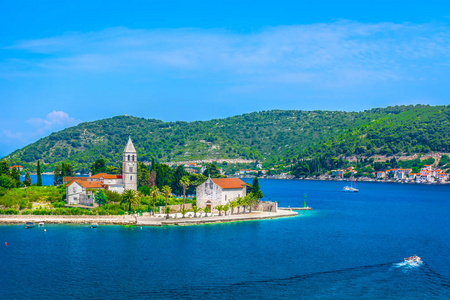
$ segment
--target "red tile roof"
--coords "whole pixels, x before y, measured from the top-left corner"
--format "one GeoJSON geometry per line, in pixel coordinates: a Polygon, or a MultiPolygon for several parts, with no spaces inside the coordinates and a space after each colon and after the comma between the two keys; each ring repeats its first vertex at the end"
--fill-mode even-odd
{"type": "Polygon", "coordinates": [[[98,179],[102,177],[105,179],[121,179],[122,177],[122,175],[113,175],[105,173],[99,173],[95,175],[88,177],[91,179],[98,179]]]}
{"type": "Polygon", "coordinates": [[[238,178],[212,178],[211,180],[216,184],[222,188],[225,189],[239,189],[246,185],[247,184],[240,179],[238,178]]]}
{"type": "Polygon", "coordinates": [[[71,182],[76,180],[79,181],[87,181],[88,177],[63,177],[63,181],[64,183],[67,182],[71,182]]]}
{"type": "Polygon", "coordinates": [[[80,185],[85,188],[103,188],[103,186],[102,182],[98,181],[87,181],[75,180],[71,182],[67,185],[69,186],[75,182],[76,182],[80,185]]]}

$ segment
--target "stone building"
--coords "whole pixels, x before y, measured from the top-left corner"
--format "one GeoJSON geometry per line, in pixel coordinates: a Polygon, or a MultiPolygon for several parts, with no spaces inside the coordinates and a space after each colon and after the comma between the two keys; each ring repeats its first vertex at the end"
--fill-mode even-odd
{"type": "Polygon", "coordinates": [[[124,186],[124,190],[137,190],[137,154],[133,144],[130,137],[128,142],[123,152],[122,169],[122,174],[124,186]]]}
{"type": "Polygon", "coordinates": [[[238,178],[208,178],[203,184],[199,185],[196,189],[196,198],[197,206],[203,208],[207,206],[210,210],[218,205],[225,205],[229,203],[238,197],[242,197],[246,196],[246,183],[238,178]]]}
{"type": "Polygon", "coordinates": [[[78,204],[91,205],[94,203],[94,199],[92,191],[87,191],[87,189],[104,189],[116,192],[120,194],[127,190],[133,190],[137,191],[137,154],[130,137],[123,152],[122,171],[122,175],[114,175],[102,173],[87,177],[65,177],[63,182],[70,182],[66,188],[66,194],[67,204],[78,204]]]}
{"type": "Polygon", "coordinates": [[[104,185],[99,181],[94,181],[74,180],[67,185],[66,190],[66,194],[67,204],[71,205],[75,204],[88,205],[92,205],[94,202],[94,195],[92,191],[88,191],[87,189],[91,189],[95,190],[100,189],[104,189],[104,185]]]}

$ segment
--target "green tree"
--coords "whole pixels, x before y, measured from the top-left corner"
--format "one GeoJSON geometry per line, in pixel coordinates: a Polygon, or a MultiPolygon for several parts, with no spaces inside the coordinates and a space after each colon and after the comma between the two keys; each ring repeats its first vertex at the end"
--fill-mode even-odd
{"type": "Polygon", "coordinates": [[[61,171],[59,166],[57,164],[54,170],[54,185],[57,186],[62,183],[60,181],[61,175],[61,171]]]}
{"type": "Polygon", "coordinates": [[[150,188],[150,195],[152,196],[153,200],[153,210],[152,214],[155,215],[155,202],[156,198],[159,194],[159,190],[157,186],[156,187],[155,185],[150,188]]]}
{"type": "Polygon", "coordinates": [[[185,208],[185,204],[186,192],[187,187],[190,185],[190,181],[188,176],[183,176],[180,180],[180,185],[182,186],[183,190],[183,209],[185,208]]]}
{"type": "Polygon", "coordinates": [[[125,190],[125,191],[122,195],[122,203],[128,206],[128,211],[131,211],[132,209],[132,205],[139,205],[140,201],[140,199],[138,196],[136,191],[132,190],[125,190]]]}
{"type": "Polygon", "coordinates": [[[206,208],[203,208],[204,213],[205,211],[205,216],[207,217],[209,212],[209,208],[208,207],[204,207],[206,208]]]}
{"type": "Polygon", "coordinates": [[[10,175],[10,171],[8,162],[5,160],[1,160],[0,163],[0,175],[8,175],[8,176],[10,175]]]}
{"type": "Polygon", "coordinates": [[[106,195],[105,194],[103,190],[99,190],[95,195],[95,200],[100,206],[107,203],[108,200],[106,195]]]}
{"type": "Polygon", "coordinates": [[[0,187],[2,187],[8,189],[14,188],[16,187],[16,183],[14,179],[7,175],[2,174],[1,176],[0,174],[0,187]]]}
{"type": "Polygon", "coordinates": [[[97,159],[89,168],[92,174],[93,175],[101,173],[105,173],[107,169],[106,164],[106,163],[105,159],[101,158],[102,159],[97,159]]]}
{"type": "Polygon", "coordinates": [[[235,207],[239,206],[238,200],[237,198],[235,199],[229,203],[229,204],[231,208],[231,215],[233,215],[234,209],[235,207]]]}
{"type": "MultiPolygon", "coordinates": [[[[166,185],[164,186],[163,186],[161,190],[165,197],[165,210],[167,210],[168,206],[167,207],[168,203],[168,198],[172,191],[170,187],[171,186],[166,185]]],[[[166,219],[168,219],[169,218],[169,214],[167,212],[166,219]]]]}
{"type": "Polygon", "coordinates": [[[218,210],[219,214],[220,217],[221,215],[221,213],[223,209],[223,205],[217,205],[215,208],[218,210]]]}
{"type": "Polygon", "coordinates": [[[218,178],[222,177],[222,176],[219,169],[216,165],[208,163],[207,162],[205,172],[204,170],[203,175],[207,177],[218,178]]]}
{"type": "Polygon", "coordinates": [[[146,165],[144,163],[140,162],[138,162],[137,165],[137,178],[138,188],[143,186],[147,186],[148,187],[149,182],[150,172],[146,165]]]}
{"type": "Polygon", "coordinates": [[[198,217],[197,216],[197,213],[202,211],[202,208],[200,208],[194,205],[193,207],[192,205],[192,210],[194,213],[194,218],[198,217]]]}
{"type": "Polygon", "coordinates": [[[183,166],[181,165],[179,165],[175,170],[172,183],[171,185],[172,189],[172,192],[176,195],[180,195],[184,190],[181,184],[181,179],[184,177],[189,175],[189,173],[185,171],[183,166]]]}
{"type": "Polygon", "coordinates": [[[20,179],[20,175],[17,169],[17,168],[13,167],[15,168],[12,168],[11,173],[11,178],[16,182],[15,187],[19,187],[21,183],[20,179]]]}
{"type": "Polygon", "coordinates": [[[37,166],[37,184],[35,185],[39,186],[42,186],[42,178],[41,171],[40,162],[38,159],[37,166]]]}
{"type": "Polygon", "coordinates": [[[260,189],[258,178],[259,177],[255,177],[253,180],[252,185],[252,192],[254,196],[258,199],[263,198],[263,195],[260,189]]]}
{"type": "Polygon", "coordinates": [[[31,186],[31,178],[29,172],[27,171],[25,175],[25,178],[23,184],[26,186],[31,186]]]}

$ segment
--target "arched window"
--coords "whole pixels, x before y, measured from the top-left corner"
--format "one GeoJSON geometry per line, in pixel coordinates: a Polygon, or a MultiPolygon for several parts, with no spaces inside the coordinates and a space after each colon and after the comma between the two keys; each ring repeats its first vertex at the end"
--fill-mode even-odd
{"type": "Polygon", "coordinates": [[[132,156],[132,161],[136,160],[135,159],[135,156],[133,154],[132,156]]]}
{"type": "Polygon", "coordinates": [[[130,155],[128,155],[128,159],[126,160],[130,161],[130,155]]]}
{"type": "Polygon", "coordinates": [[[130,176],[130,180],[132,180],[132,176],[130,176]]]}

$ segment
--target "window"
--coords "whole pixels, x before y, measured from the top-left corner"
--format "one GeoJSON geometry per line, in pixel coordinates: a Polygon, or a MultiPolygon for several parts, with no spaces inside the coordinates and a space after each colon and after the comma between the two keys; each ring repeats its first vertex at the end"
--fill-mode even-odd
{"type": "Polygon", "coordinates": [[[129,167],[129,172],[133,172],[133,167],[129,167]]]}
{"type": "Polygon", "coordinates": [[[73,187],[73,193],[76,193],[76,187],[73,187]]]}
{"type": "Polygon", "coordinates": [[[128,159],[126,160],[130,161],[130,155],[128,155],[128,159]]]}
{"type": "Polygon", "coordinates": [[[227,195],[225,195],[225,202],[227,199],[227,195]]]}
{"type": "Polygon", "coordinates": [[[132,161],[134,161],[135,156],[133,154],[132,157],[132,161]]]}
{"type": "Polygon", "coordinates": [[[132,176],[130,176],[130,180],[132,180],[132,176]]]}

